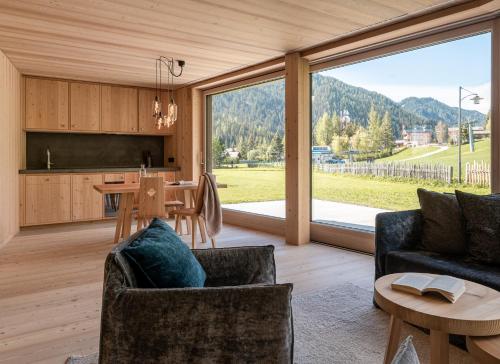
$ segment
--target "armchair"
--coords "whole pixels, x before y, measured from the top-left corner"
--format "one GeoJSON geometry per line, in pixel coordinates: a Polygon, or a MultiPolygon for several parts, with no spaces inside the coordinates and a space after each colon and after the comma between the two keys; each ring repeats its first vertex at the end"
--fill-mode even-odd
{"type": "Polygon", "coordinates": [[[207,274],[205,288],[148,289],[138,288],[132,269],[120,252],[126,241],[113,249],[106,259],[102,310],[99,364],[118,363],[253,362],[292,363],[293,354],[293,335],[291,298],[292,284],[275,284],[274,246],[192,250],[207,274]]]}

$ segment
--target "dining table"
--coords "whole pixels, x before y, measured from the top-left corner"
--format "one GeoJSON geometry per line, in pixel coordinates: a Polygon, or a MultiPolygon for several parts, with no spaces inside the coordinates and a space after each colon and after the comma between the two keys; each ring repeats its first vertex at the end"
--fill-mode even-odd
{"type": "MultiPolygon", "coordinates": [[[[135,194],[139,193],[140,185],[139,183],[122,183],[120,184],[98,184],[93,186],[95,190],[103,195],[111,194],[120,195],[119,202],[114,239],[114,243],[118,243],[120,238],[127,239],[131,234],[132,220],[135,194]]],[[[185,181],[181,182],[164,182],[165,192],[182,192],[184,195],[184,207],[189,208],[194,205],[195,197],[198,186],[198,182],[192,181],[185,181]]],[[[218,183],[217,188],[224,188],[228,185],[218,183]]]]}

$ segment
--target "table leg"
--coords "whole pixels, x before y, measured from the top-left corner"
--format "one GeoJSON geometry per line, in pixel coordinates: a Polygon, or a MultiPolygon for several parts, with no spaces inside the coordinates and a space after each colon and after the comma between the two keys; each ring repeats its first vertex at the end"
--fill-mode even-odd
{"type": "Polygon", "coordinates": [[[434,330],[430,330],[430,364],[445,364],[449,363],[449,337],[448,333],[443,332],[434,330]]]}
{"type": "Polygon", "coordinates": [[[123,222],[122,235],[124,239],[126,239],[130,236],[132,220],[132,213],[134,198],[134,194],[132,193],[128,193],[126,194],[122,194],[122,197],[125,201],[125,205],[123,222]]]}
{"type": "Polygon", "coordinates": [[[118,212],[117,214],[117,218],[115,230],[114,243],[117,244],[122,234],[123,222],[123,221],[125,214],[126,202],[124,199],[120,199],[118,212]]]}
{"type": "Polygon", "coordinates": [[[389,333],[389,337],[387,346],[384,359],[384,364],[388,364],[392,362],[394,356],[397,351],[399,344],[401,330],[402,322],[401,320],[393,315],[391,315],[390,322],[389,333]]]}
{"type": "MultiPolygon", "coordinates": [[[[192,191],[188,189],[185,189],[184,192],[184,202],[185,208],[189,208],[193,207],[192,200],[192,191]]],[[[191,220],[190,218],[186,216],[185,219],[186,219],[186,223],[187,231],[188,235],[191,234],[191,227],[192,225],[191,220]]]]}

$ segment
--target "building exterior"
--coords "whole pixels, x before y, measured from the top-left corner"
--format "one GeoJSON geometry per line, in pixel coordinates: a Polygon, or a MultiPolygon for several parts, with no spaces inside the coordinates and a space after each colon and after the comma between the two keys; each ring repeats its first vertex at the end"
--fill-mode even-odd
{"type": "Polygon", "coordinates": [[[312,162],[316,164],[321,163],[323,163],[330,159],[334,156],[331,150],[331,146],[312,146],[312,162]]]}
{"type": "Polygon", "coordinates": [[[421,146],[430,144],[432,141],[432,131],[426,127],[418,127],[409,131],[403,130],[403,140],[405,140],[407,145],[416,146],[421,146]]]}

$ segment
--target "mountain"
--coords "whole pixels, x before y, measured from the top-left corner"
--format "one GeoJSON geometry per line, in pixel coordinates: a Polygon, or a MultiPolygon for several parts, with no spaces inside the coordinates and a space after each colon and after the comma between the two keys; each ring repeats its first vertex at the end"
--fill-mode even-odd
{"type": "MultiPolygon", "coordinates": [[[[441,120],[449,126],[456,126],[458,118],[458,107],[451,107],[439,101],[429,97],[425,98],[410,97],[404,99],[400,102],[400,106],[405,110],[411,113],[418,115],[428,121],[432,122],[441,120]]],[[[477,111],[462,109],[462,120],[474,122],[478,125],[484,125],[487,116],[477,111]]]]}
{"type": "MultiPolygon", "coordinates": [[[[313,130],[319,118],[325,113],[332,115],[347,110],[352,122],[366,127],[368,123],[368,114],[372,104],[380,116],[389,111],[392,121],[394,138],[400,138],[403,127],[407,130],[417,126],[424,126],[433,129],[440,120],[451,126],[456,124],[458,110],[432,98],[424,98],[410,97],[403,100],[399,103],[379,93],[362,88],[353,86],[332,77],[323,76],[319,74],[312,74],[312,110],[313,130]]],[[[284,111],[285,89],[284,80],[280,79],[255,86],[240,89],[211,96],[213,132],[213,136],[220,139],[226,148],[231,147],[248,150],[261,148],[265,150],[276,133],[283,138],[284,132],[284,111]]],[[[473,121],[480,125],[484,124],[486,116],[480,112],[468,110],[463,110],[463,119],[473,121]]]]}

